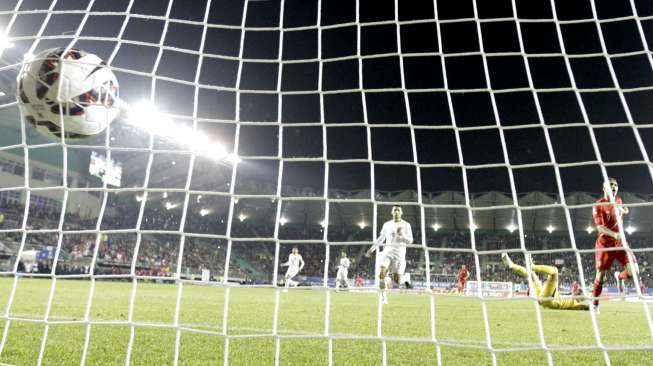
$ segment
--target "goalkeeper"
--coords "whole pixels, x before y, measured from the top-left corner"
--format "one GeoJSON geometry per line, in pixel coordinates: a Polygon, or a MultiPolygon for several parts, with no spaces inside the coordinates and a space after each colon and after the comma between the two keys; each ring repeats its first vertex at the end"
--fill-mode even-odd
{"type": "MultiPolygon", "coordinates": [[[[571,310],[589,310],[589,303],[573,298],[561,297],[558,290],[558,270],[555,266],[543,265],[534,265],[531,258],[528,254],[526,257],[529,262],[531,270],[531,289],[534,293],[542,307],[550,309],[571,310]],[[548,278],[542,283],[536,273],[542,273],[548,275],[548,278]]],[[[502,260],[505,265],[518,274],[523,277],[528,277],[528,270],[522,266],[514,264],[507,253],[502,253],[502,260]]],[[[582,295],[582,290],[579,289],[571,295],[578,296],[582,295]]]]}

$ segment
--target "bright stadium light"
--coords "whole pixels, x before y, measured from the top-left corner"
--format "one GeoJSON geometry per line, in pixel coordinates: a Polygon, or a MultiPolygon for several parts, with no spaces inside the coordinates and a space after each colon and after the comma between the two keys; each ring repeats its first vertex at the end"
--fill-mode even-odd
{"type": "Polygon", "coordinates": [[[548,225],[546,229],[550,235],[555,229],[552,225],[548,225]]]}
{"type": "Polygon", "coordinates": [[[202,208],[199,213],[203,217],[209,214],[210,212],[210,210],[205,208],[202,208]]]}
{"type": "Polygon", "coordinates": [[[285,217],[281,217],[279,221],[281,226],[284,226],[288,221],[285,217]]]}
{"type": "Polygon", "coordinates": [[[587,233],[590,234],[593,232],[594,228],[590,225],[588,225],[586,229],[587,233]]]}
{"type": "Polygon", "coordinates": [[[0,32],[0,49],[4,49],[13,48],[15,45],[16,44],[12,43],[4,32],[0,32]]]}
{"type": "Polygon", "coordinates": [[[247,219],[247,216],[245,214],[241,213],[240,213],[238,217],[239,221],[242,222],[247,219]]]}
{"type": "Polygon", "coordinates": [[[322,220],[320,223],[321,227],[324,228],[326,227],[326,220],[322,220]]]}
{"type": "Polygon", "coordinates": [[[512,233],[518,228],[513,224],[512,223],[505,228],[511,233],[512,233]]]}
{"type": "Polygon", "coordinates": [[[437,232],[441,227],[438,223],[436,223],[432,225],[433,230],[437,232]]]}
{"type": "Polygon", "coordinates": [[[471,223],[470,225],[470,229],[473,231],[477,230],[478,228],[478,227],[475,223],[471,223]]]}
{"type": "Polygon", "coordinates": [[[163,195],[162,195],[164,199],[168,198],[168,193],[167,192],[163,192],[163,195]]]}
{"type": "Polygon", "coordinates": [[[365,229],[366,225],[367,224],[363,221],[361,221],[358,223],[358,227],[362,230],[363,229],[365,229]]]}
{"type": "Polygon", "coordinates": [[[130,107],[125,107],[128,111],[128,120],[133,125],[140,129],[144,130],[163,139],[187,146],[194,152],[199,155],[206,156],[217,161],[227,161],[233,163],[237,163],[241,161],[235,154],[229,153],[224,145],[210,140],[208,136],[188,126],[176,123],[167,115],[158,110],[156,106],[148,102],[139,102],[130,107]]]}
{"type": "Polygon", "coordinates": [[[629,226],[626,228],[626,232],[630,235],[636,231],[636,228],[632,226],[629,226]]]}

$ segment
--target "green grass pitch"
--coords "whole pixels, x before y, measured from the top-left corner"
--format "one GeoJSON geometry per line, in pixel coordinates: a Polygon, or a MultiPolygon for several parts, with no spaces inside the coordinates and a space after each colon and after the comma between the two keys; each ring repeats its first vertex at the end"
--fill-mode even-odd
{"type": "MultiPolygon", "coordinates": [[[[256,288],[230,288],[229,293],[228,320],[228,358],[231,365],[274,365],[276,338],[272,336],[275,290],[256,288]]],[[[277,329],[280,336],[280,363],[284,365],[324,365],[328,363],[328,340],[324,337],[326,296],[323,290],[300,289],[281,294],[277,329]]],[[[382,341],[373,338],[377,335],[377,295],[372,293],[339,292],[331,295],[329,333],[337,336],[333,340],[333,365],[382,365],[382,341]],[[351,336],[363,336],[369,339],[352,339],[351,336]]],[[[179,317],[181,327],[179,365],[213,365],[224,363],[224,336],[200,331],[221,333],[223,329],[225,288],[184,284],[179,317]]],[[[437,365],[437,347],[431,342],[431,303],[429,295],[391,293],[390,304],[383,308],[382,333],[394,339],[386,345],[388,365],[437,365]]],[[[485,365],[493,363],[488,350],[481,303],[478,299],[435,296],[435,336],[441,341],[440,356],[443,365],[485,365]]],[[[532,365],[547,364],[546,352],[534,348],[540,344],[534,303],[528,300],[486,302],[493,348],[519,348],[518,352],[497,352],[497,360],[499,365],[532,365]]],[[[11,320],[6,344],[0,358],[1,364],[36,365],[45,324],[27,321],[44,317],[52,280],[20,278],[18,282],[14,302],[8,315],[26,320],[11,320]]],[[[644,350],[610,351],[609,356],[613,365],[653,365],[653,341],[642,303],[603,301],[598,323],[603,344],[608,347],[640,347],[644,350]]],[[[603,353],[595,348],[596,342],[589,313],[542,309],[544,339],[552,351],[553,363],[561,365],[590,365],[604,363],[603,353]]],[[[178,291],[176,284],[138,283],[132,319],[138,324],[173,325],[178,291]]],[[[131,365],[168,365],[173,363],[176,333],[174,328],[136,325],[131,359],[131,365]]],[[[131,327],[125,324],[92,324],[86,365],[121,365],[125,363],[131,327]]],[[[43,361],[43,365],[80,365],[86,328],[85,323],[55,324],[49,326],[43,361]]],[[[91,311],[91,321],[127,321],[132,283],[97,280],[91,311]]],[[[83,320],[91,281],[58,280],[50,314],[50,320],[83,320]]],[[[0,283],[0,308],[4,314],[14,278],[1,278],[0,283]]],[[[7,320],[0,320],[1,335],[7,320]]]]}

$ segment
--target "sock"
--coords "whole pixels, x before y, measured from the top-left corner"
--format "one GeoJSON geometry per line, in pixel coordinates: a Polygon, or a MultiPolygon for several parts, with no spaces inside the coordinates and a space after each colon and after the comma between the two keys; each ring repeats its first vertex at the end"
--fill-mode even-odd
{"type": "Polygon", "coordinates": [[[531,270],[538,273],[543,273],[549,275],[554,275],[558,273],[558,271],[556,267],[547,265],[532,265],[531,270]]]}
{"type": "Polygon", "coordinates": [[[592,296],[596,298],[593,301],[593,305],[597,306],[599,305],[599,301],[598,298],[601,294],[602,293],[602,289],[603,283],[602,283],[597,280],[595,280],[593,286],[592,296]]]}

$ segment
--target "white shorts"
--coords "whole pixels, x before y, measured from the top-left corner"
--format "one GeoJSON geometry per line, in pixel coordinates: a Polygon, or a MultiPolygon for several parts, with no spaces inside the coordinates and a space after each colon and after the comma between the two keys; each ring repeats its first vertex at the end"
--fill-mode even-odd
{"type": "Polygon", "coordinates": [[[337,280],[340,281],[347,281],[348,273],[348,269],[338,269],[337,274],[337,280]]]}
{"type": "Polygon", "coordinates": [[[299,271],[299,269],[297,268],[289,268],[286,273],[285,278],[290,279],[291,279],[297,275],[299,271]]]}
{"type": "Polygon", "coordinates": [[[378,266],[386,268],[389,273],[396,273],[400,275],[403,275],[406,266],[405,262],[398,253],[388,252],[390,253],[380,252],[378,259],[378,266]]]}

